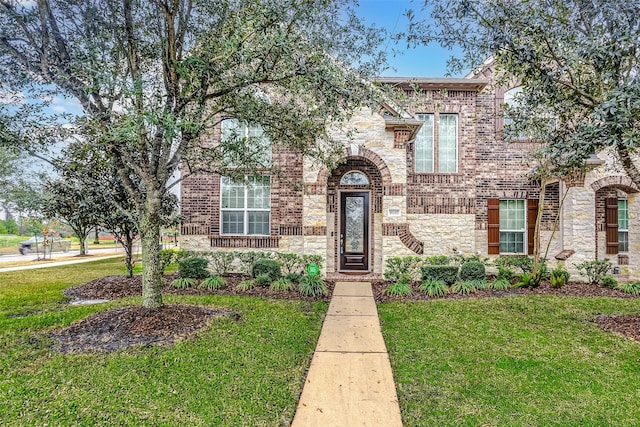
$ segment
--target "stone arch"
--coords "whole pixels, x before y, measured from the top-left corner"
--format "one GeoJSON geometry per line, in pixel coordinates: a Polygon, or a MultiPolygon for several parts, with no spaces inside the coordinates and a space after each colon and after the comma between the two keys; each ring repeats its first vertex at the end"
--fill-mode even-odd
{"type": "Polygon", "coordinates": [[[599,179],[591,184],[591,188],[596,192],[604,188],[609,187],[615,188],[631,194],[640,192],[640,189],[636,185],[629,177],[625,176],[610,176],[599,179]]]}
{"type": "MultiPolygon", "coordinates": [[[[392,184],[392,178],[389,168],[384,160],[379,155],[372,151],[365,148],[358,147],[356,151],[351,147],[345,147],[345,154],[347,162],[340,164],[336,169],[348,162],[354,160],[361,159],[371,163],[372,165],[376,166],[381,177],[381,183],[384,187],[392,184]]],[[[331,172],[325,165],[319,170],[315,184],[317,186],[327,186],[329,178],[335,170],[331,172]]]]}

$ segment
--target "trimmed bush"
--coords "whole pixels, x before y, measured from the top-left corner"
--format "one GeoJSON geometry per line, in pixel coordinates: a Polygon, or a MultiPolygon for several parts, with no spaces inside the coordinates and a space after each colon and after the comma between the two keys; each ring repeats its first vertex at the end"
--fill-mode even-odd
{"type": "Polygon", "coordinates": [[[269,259],[259,259],[254,262],[252,268],[252,277],[256,278],[256,279],[260,276],[264,275],[268,276],[269,283],[278,279],[282,276],[281,271],[281,265],[278,261],[269,259]]]}
{"type": "Polygon", "coordinates": [[[449,265],[451,260],[450,259],[450,258],[445,255],[442,255],[438,256],[426,257],[423,262],[428,265],[449,265]]]}
{"type": "Polygon", "coordinates": [[[430,280],[429,281],[425,281],[421,284],[420,289],[425,294],[430,297],[444,297],[449,291],[449,289],[443,280],[430,280]]]}
{"type": "Polygon", "coordinates": [[[459,274],[460,280],[465,281],[471,281],[480,280],[484,281],[486,278],[485,264],[479,261],[469,261],[461,265],[459,274]]]}
{"type": "Polygon", "coordinates": [[[191,257],[189,258],[185,258],[179,261],[178,275],[182,278],[202,279],[208,277],[209,277],[209,273],[206,269],[208,265],[208,260],[203,258],[195,257],[191,257]]]}
{"type": "Polygon", "coordinates": [[[456,282],[458,274],[459,267],[456,265],[452,266],[446,265],[430,265],[426,264],[421,267],[422,273],[422,281],[438,280],[442,280],[446,285],[451,285],[456,282]]]}
{"type": "Polygon", "coordinates": [[[306,296],[311,296],[316,297],[322,295],[327,295],[328,289],[324,280],[318,275],[306,275],[302,277],[298,286],[298,289],[301,295],[306,296]]]}
{"type": "Polygon", "coordinates": [[[601,284],[603,287],[610,288],[616,288],[618,284],[617,280],[611,275],[606,275],[602,277],[601,284]]]}

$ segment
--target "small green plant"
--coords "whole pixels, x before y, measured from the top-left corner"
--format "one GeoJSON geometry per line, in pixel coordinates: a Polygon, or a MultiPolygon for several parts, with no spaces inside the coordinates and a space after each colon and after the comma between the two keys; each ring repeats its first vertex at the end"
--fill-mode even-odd
{"type": "Polygon", "coordinates": [[[285,275],[292,274],[298,274],[302,271],[303,267],[303,257],[295,253],[277,253],[276,256],[279,261],[280,261],[285,274],[285,275]]]}
{"type": "Polygon", "coordinates": [[[485,264],[479,261],[469,261],[462,264],[460,268],[459,275],[461,281],[466,281],[485,280],[486,277],[485,264]]]}
{"type": "Polygon", "coordinates": [[[195,286],[196,282],[196,280],[192,278],[185,277],[181,277],[176,279],[175,279],[169,284],[173,287],[179,289],[186,289],[195,286]]]}
{"type": "Polygon", "coordinates": [[[310,264],[314,264],[318,266],[320,270],[322,269],[323,265],[324,259],[322,256],[318,255],[304,255],[302,258],[302,263],[303,275],[306,270],[306,269],[310,264]]]}
{"type": "Polygon", "coordinates": [[[291,281],[284,277],[283,277],[271,283],[270,288],[273,291],[281,292],[285,291],[289,291],[293,290],[295,286],[294,285],[291,281]]]}
{"type": "Polygon", "coordinates": [[[186,252],[181,250],[177,251],[169,249],[165,249],[160,251],[160,262],[163,273],[168,266],[177,262],[186,256],[186,252]]]}
{"type": "Polygon", "coordinates": [[[449,289],[443,280],[428,280],[421,283],[420,290],[428,296],[431,297],[444,297],[449,291],[449,289]]]}
{"type": "Polygon", "coordinates": [[[247,275],[252,275],[252,269],[254,264],[257,260],[264,259],[271,259],[271,252],[264,252],[250,251],[248,252],[237,252],[236,257],[240,262],[240,266],[243,273],[247,275]]]}
{"type": "Polygon", "coordinates": [[[473,281],[477,290],[484,290],[488,288],[488,284],[486,280],[487,279],[478,279],[476,280],[471,280],[473,281]]]}
{"type": "Polygon", "coordinates": [[[200,284],[201,288],[212,290],[216,290],[226,288],[227,284],[226,280],[222,277],[217,275],[215,275],[204,279],[200,284]]]}
{"type": "Polygon", "coordinates": [[[561,288],[568,282],[570,277],[569,273],[566,269],[561,266],[558,266],[550,271],[550,279],[551,287],[556,289],[561,288]]]}
{"type": "Polygon", "coordinates": [[[255,282],[258,286],[265,287],[270,286],[270,285],[273,281],[270,275],[265,273],[258,275],[254,278],[255,282]]]}
{"type": "Polygon", "coordinates": [[[514,285],[514,287],[521,288],[527,288],[531,289],[534,287],[534,283],[533,276],[529,273],[523,273],[519,278],[519,282],[514,285]]]}
{"type": "Polygon", "coordinates": [[[616,289],[620,290],[624,292],[632,295],[639,296],[640,294],[640,282],[635,282],[631,283],[621,283],[616,286],[616,289]]]}
{"type": "Polygon", "coordinates": [[[459,281],[454,284],[451,288],[452,291],[458,293],[462,295],[467,295],[472,293],[476,291],[476,283],[473,281],[459,281]]]}
{"type": "Polygon", "coordinates": [[[385,294],[396,297],[401,297],[408,296],[412,294],[412,290],[410,284],[405,281],[400,281],[388,286],[385,290],[385,294]]]}
{"type": "Polygon", "coordinates": [[[458,271],[459,267],[456,265],[451,266],[447,265],[434,265],[426,264],[421,267],[422,273],[422,281],[436,280],[440,280],[444,281],[448,285],[452,285],[456,280],[458,275],[458,271]]]}
{"type": "Polygon", "coordinates": [[[316,297],[322,295],[327,295],[328,291],[327,285],[323,279],[318,275],[306,275],[301,278],[298,287],[298,289],[301,295],[306,296],[311,296],[316,297]]]}
{"type": "Polygon", "coordinates": [[[424,258],[424,259],[423,263],[429,265],[449,265],[451,261],[451,259],[445,255],[439,255],[441,256],[436,256],[428,257],[424,258]]]}
{"type": "Polygon", "coordinates": [[[279,262],[275,260],[267,259],[260,259],[255,261],[252,267],[252,277],[257,279],[259,276],[266,275],[269,283],[278,279],[282,276],[281,271],[281,266],[279,262]]]}
{"type": "Polygon", "coordinates": [[[245,280],[241,282],[236,286],[236,290],[240,292],[246,292],[252,289],[256,286],[254,280],[245,280]]]}
{"type": "Polygon", "coordinates": [[[611,275],[604,275],[601,280],[601,284],[603,287],[610,288],[615,288],[618,284],[617,280],[611,275]]]}
{"type": "Polygon", "coordinates": [[[302,275],[298,273],[290,272],[291,273],[287,273],[284,278],[293,283],[299,283],[299,282],[302,277],[302,275]]]}
{"type": "Polygon", "coordinates": [[[497,279],[502,280],[506,280],[509,282],[515,277],[515,273],[511,268],[499,265],[498,266],[498,272],[497,279]]]}
{"type": "Polygon", "coordinates": [[[578,264],[574,265],[579,272],[587,277],[590,283],[597,285],[602,285],[603,278],[607,275],[612,268],[612,263],[608,260],[598,260],[584,261],[578,264]]]}
{"type": "Polygon", "coordinates": [[[509,280],[502,278],[497,278],[497,279],[487,285],[488,288],[496,290],[506,290],[510,288],[511,284],[509,280]]]}
{"type": "Polygon", "coordinates": [[[198,257],[189,257],[183,259],[179,261],[179,265],[178,272],[179,277],[184,278],[200,279],[205,278],[209,276],[209,272],[206,270],[208,263],[206,259],[198,257]]]}
{"type": "Polygon", "coordinates": [[[420,271],[419,269],[422,262],[421,258],[416,256],[407,256],[403,257],[392,257],[387,259],[384,275],[385,279],[392,282],[397,282],[403,278],[412,281],[416,280],[420,275],[420,271]]]}

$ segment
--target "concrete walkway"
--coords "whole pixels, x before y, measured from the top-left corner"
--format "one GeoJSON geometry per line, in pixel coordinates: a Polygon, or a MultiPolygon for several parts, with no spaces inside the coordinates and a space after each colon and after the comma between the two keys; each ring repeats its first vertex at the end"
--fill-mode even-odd
{"type": "Polygon", "coordinates": [[[402,427],[402,422],[393,377],[386,347],[381,332],[378,315],[370,283],[350,282],[338,282],[335,288],[293,422],[291,427],[328,426],[367,426],[402,427]]]}
{"type": "Polygon", "coordinates": [[[18,266],[0,268],[0,273],[5,272],[27,270],[44,268],[83,263],[95,261],[112,258],[122,258],[124,254],[118,254],[114,255],[109,255],[91,256],[63,261],[44,261],[38,265],[37,263],[18,266]]]}

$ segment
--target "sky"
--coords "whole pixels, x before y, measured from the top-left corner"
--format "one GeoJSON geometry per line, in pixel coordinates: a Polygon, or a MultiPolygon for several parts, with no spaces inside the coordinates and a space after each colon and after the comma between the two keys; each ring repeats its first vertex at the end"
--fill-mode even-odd
{"type": "MultiPolygon", "coordinates": [[[[384,47],[389,54],[389,69],[381,74],[386,77],[444,77],[447,72],[447,59],[451,56],[460,53],[445,49],[434,43],[426,46],[420,46],[413,48],[408,48],[406,43],[395,45],[393,41],[388,41],[384,47]],[[392,56],[392,50],[401,51],[400,55],[392,56]]],[[[367,23],[386,28],[389,33],[396,33],[406,30],[408,23],[405,13],[408,9],[412,9],[417,17],[426,17],[427,12],[420,11],[424,2],[420,0],[359,0],[358,15],[367,23]]],[[[461,75],[453,75],[450,77],[464,77],[461,75]]]]}

